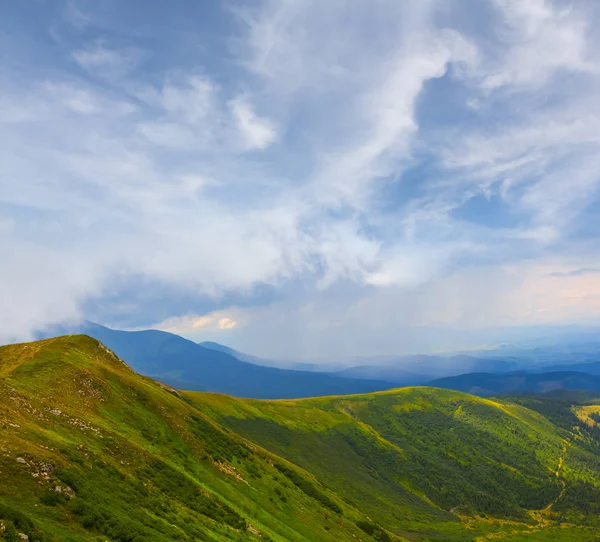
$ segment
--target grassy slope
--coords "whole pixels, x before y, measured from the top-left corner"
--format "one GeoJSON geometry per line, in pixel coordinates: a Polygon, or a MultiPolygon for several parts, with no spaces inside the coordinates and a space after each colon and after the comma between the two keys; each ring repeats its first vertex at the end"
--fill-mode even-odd
{"type": "Polygon", "coordinates": [[[330,540],[369,539],[354,523],[365,518],[322,488],[311,476],[291,466],[287,478],[275,467],[286,462],[220,427],[182,400],[176,392],[136,374],[95,340],[84,336],[74,336],[0,348],[0,477],[0,517],[4,525],[28,533],[31,539],[61,540],[330,540]],[[289,474],[301,483],[303,490],[289,480],[289,474]]]}
{"type": "Polygon", "coordinates": [[[13,523],[33,540],[365,540],[486,540],[499,537],[513,542],[547,540],[597,540],[600,529],[594,524],[599,502],[600,465],[594,408],[573,408],[567,403],[525,399],[493,401],[441,389],[411,388],[371,394],[287,401],[242,400],[214,394],[180,393],[134,373],[100,343],[83,335],[0,348],[0,517],[9,538],[13,523]]]}
{"type": "Polygon", "coordinates": [[[518,540],[520,531],[530,540],[553,533],[562,540],[595,540],[600,531],[582,503],[587,496],[563,504],[562,500],[583,483],[589,484],[587,498],[597,499],[600,470],[598,455],[581,440],[535,411],[507,401],[502,403],[447,390],[414,387],[373,394],[291,401],[250,401],[215,395],[185,393],[186,397],[202,411],[239,433],[311,472],[344,499],[393,531],[409,539],[470,540],[475,536],[493,535],[495,531],[510,533],[518,540]]]}

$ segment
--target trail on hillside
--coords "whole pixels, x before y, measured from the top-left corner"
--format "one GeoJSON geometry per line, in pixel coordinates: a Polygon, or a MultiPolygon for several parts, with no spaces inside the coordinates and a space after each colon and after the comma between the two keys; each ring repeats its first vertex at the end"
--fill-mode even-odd
{"type": "MultiPolygon", "coordinates": [[[[543,509],[539,510],[533,510],[529,511],[530,517],[536,521],[537,525],[525,526],[522,524],[519,525],[526,528],[516,529],[510,534],[516,534],[520,532],[532,534],[552,526],[553,521],[547,517],[551,512],[552,507],[562,498],[566,490],[566,482],[561,476],[568,448],[571,444],[570,439],[566,438],[561,441],[563,443],[557,465],[554,475],[558,478],[562,488],[558,496],[543,509]]],[[[492,540],[506,537],[508,533],[505,530],[504,532],[490,533],[474,538],[475,542],[484,542],[488,540],[492,540]]],[[[502,525],[506,528],[506,524],[503,520],[502,525]]]]}
{"type": "Polygon", "coordinates": [[[554,501],[551,502],[541,513],[550,513],[551,509],[563,496],[566,490],[566,484],[565,479],[561,478],[561,474],[564,466],[564,461],[567,451],[569,445],[570,447],[570,439],[563,439],[563,445],[561,453],[555,474],[562,486],[562,490],[561,491],[554,501]]]}

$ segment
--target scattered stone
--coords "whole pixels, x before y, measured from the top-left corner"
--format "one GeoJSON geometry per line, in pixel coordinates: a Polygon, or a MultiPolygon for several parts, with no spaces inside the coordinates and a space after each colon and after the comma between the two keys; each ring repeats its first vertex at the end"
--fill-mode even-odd
{"type": "Polygon", "coordinates": [[[38,468],[40,472],[49,474],[55,471],[55,465],[51,463],[45,462],[41,462],[38,464],[38,468]]]}
{"type": "Polygon", "coordinates": [[[27,462],[24,458],[20,457],[17,457],[16,461],[21,464],[27,464],[27,462]]]}
{"type": "Polygon", "coordinates": [[[59,416],[63,413],[62,412],[60,409],[56,408],[53,408],[49,410],[51,411],[50,412],[55,415],[59,416]]]}
{"type": "Polygon", "coordinates": [[[67,486],[56,485],[54,489],[55,493],[60,493],[65,495],[70,499],[74,498],[75,496],[75,492],[71,487],[67,486]]]}
{"type": "Polygon", "coordinates": [[[29,540],[29,536],[23,533],[18,533],[19,538],[24,542],[28,542],[29,540]]]}

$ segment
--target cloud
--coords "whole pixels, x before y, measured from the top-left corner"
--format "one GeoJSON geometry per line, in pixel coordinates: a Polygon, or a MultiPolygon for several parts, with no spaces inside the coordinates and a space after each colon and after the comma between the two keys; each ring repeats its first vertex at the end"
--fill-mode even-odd
{"type": "Polygon", "coordinates": [[[196,137],[193,131],[187,127],[179,124],[165,121],[149,122],[141,123],[138,127],[139,134],[148,140],[152,144],[160,146],[182,149],[187,148],[193,148],[196,143],[196,137]]]}
{"type": "Polygon", "coordinates": [[[202,317],[198,317],[194,322],[193,320],[192,327],[195,328],[200,328],[205,327],[211,325],[214,320],[214,318],[209,316],[200,316],[202,317]]]}
{"type": "Polygon", "coordinates": [[[597,59],[592,56],[588,50],[589,19],[585,9],[580,10],[572,9],[544,0],[521,1],[517,0],[496,0],[496,4],[503,17],[504,25],[500,39],[505,43],[501,64],[483,78],[483,88],[490,90],[513,87],[517,89],[524,86],[538,86],[546,84],[548,80],[564,71],[596,73],[598,69],[597,59]]]}
{"type": "Polygon", "coordinates": [[[231,330],[237,326],[238,322],[221,311],[216,311],[211,313],[203,315],[188,315],[181,317],[174,317],[152,325],[152,328],[177,334],[189,336],[193,339],[198,340],[207,340],[206,337],[210,337],[216,334],[231,330]]]}
{"type": "Polygon", "coordinates": [[[131,49],[125,50],[120,50],[108,48],[102,42],[98,42],[93,45],[73,52],[72,56],[79,66],[91,74],[112,79],[118,79],[124,77],[136,67],[140,61],[142,55],[139,51],[131,49]]]}
{"type": "Polygon", "coordinates": [[[173,82],[169,82],[160,90],[158,98],[163,109],[178,119],[191,124],[197,123],[205,119],[215,104],[214,99],[214,95],[217,90],[216,86],[208,77],[195,75],[189,77],[181,84],[177,84],[173,82]]]}
{"type": "Polygon", "coordinates": [[[436,352],[478,348],[495,341],[514,341],[521,329],[531,337],[528,325],[548,326],[546,333],[540,326],[536,334],[552,333],[552,326],[563,324],[596,325],[600,314],[600,281],[597,275],[554,277],[548,271],[555,265],[552,261],[534,265],[480,266],[447,274],[437,280],[414,285],[410,289],[395,285],[375,288],[348,289],[348,285],[338,285],[323,291],[307,293],[259,307],[230,307],[226,310],[245,323],[227,338],[227,344],[240,351],[267,358],[283,360],[317,359],[329,363],[361,356],[436,352]]]}
{"type": "Polygon", "coordinates": [[[89,25],[92,21],[92,17],[80,9],[75,0],[67,0],[65,8],[63,14],[65,20],[70,24],[77,28],[82,29],[89,25]]]}
{"type": "Polygon", "coordinates": [[[226,330],[231,329],[237,326],[237,322],[226,317],[225,318],[221,318],[218,323],[218,328],[222,330],[226,330]]]}
{"type": "Polygon", "coordinates": [[[129,10],[93,4],[84,17],[72,12],[70,26],[57,27],[61,46],[44,50],[44,62],[33,61],[45,46],[26,21],[19,33],[31,37],[32,56],[15,46],[15,63],[3,65],[0,87],[0,207],[3,243],[19,255],[19,266],[7,261],[0,268],[1,337],[26,338],[39,325],[85,316],[91,299],[103,307],[106,322],[128,310],[128,321],[162,321],[159,328],[225,334],[251,347],[269,341],[274,353],[292,344],[307,351],[398,349],[409,334],[397,331],[415,325],[529,322],[590,319],[596,314],[592,302],[562,290],[570,278],[591,279],[571,287],[596,289],[591,276],[546,277],[574,269],[595,269],[597,232],[591,220],[600,195],[598,72],[599,44],[591,31],[600,13],[590,2],[569,6],[549,1],[487,1],[468,9],[460,2],[333,2],[264,0],[217,15],[224,34],[207,34],[201,25],[173,16],[171,33],[160,32],[164,7],[137,14],[133,34],[129,10]],[[141,315],[149,283],[187,300],[210,299],[210,309],[187,306],[141,315]],[[116,282],[139,284],[111,310],[116,282]],[[268,300],[252,296],[260,288],[275,292],[268,300]]]}
{"type": "Polygon", "coordinates": [[[600,274],[600,269],[596,268],[579,268],[581,269],[576,269],[568,271],[560,272],[556,272],[550,273],[550,276],[555,277],[577,277],[592,274],[600,274]]]}
{"type": "Polygon", "coordinates": [[[10,233],[14,230],[15,224],[14,220],[10,219],[3,219],[5,220],[0,219],[0,234],[5,234],[10,233]]]}
{"type": "Polygon", "coordinates": [[[277,138],[277,132],[273,124],[269,120],[258,117],[254,112],[252,107],[245,96],[238,96],[229,103],[231,111],[236,121],[243,136],[245,144],[249,149],[263,150],[270,146],[277,138]]]}

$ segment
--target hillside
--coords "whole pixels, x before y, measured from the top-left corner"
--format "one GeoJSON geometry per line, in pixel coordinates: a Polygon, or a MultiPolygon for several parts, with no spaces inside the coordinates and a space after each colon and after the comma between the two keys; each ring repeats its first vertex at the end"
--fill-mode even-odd
{"type": "Polygon", "coordinates": [[[600,392],[600,376],[573,371],[555,371],[542,373],[515,373],[502,375],[485,373],[472,373],[439,379],[429,382],[430,386],[461,391],[481,396],[486,396],[524,392],[544,393],[561,390],[586,390],[600,392]]]}
{"type": "Polygon", "coordinates": [[[421,387],[367,394],[294,400],[264,401],[193,392],[180,392],[137,374],[98,341],[85,336],[71,336],[0,348],[0,474],[0,518],[8,541],[21,531],[32,540],[116,540],[120,541],[173,540],[373,541],[404,540],[460,541],[501,539],[512,541],[570,540],[593,541],[600,533],[597,517],[600,510],[600,454],[596,431],[600,407],[540,399],[488,400],[452,391],[421,387]]]}
{"type": "MultiPolygon", "coordinates": [[[[497,402],[447,390],[418,387],[364,395],[291,401],[241,401],[226,397],[185,393],[198,408],[245,437],[307,469],[344,498],[393,531],[411,540],[450,540],[450,531],[458,535],[467,523],[469,529],[498,529],[502,532],[536,531],[551,520],[578,523],[594,521],[588,512],[599,507],[600,456],[595,433],[571,433],[534,410],[505,401],[497,402]],[[515,523],[497,522],[491,518],[506,518],[515,523]]],[[[584,540],[584,531],[577,531],[572,540],[584,540]]],[[[570,540],[566,530],[562,530],[560,540],[570,540]]],[[[595,525],[590,531],[600,533],[595,525]]]]}
{"type": "Polygon", "coordinates": [[[1,399],[0,470],[3,482],[0,488],[0,521],[28,535],[30,540],[115,540],[123,541],[206,540],[332,540],[367,539],[355,522],[368,521],[362,514],[329,492],[312,476],[222,428],[185,402],[177,392],[135,373],[101,344],[86,336],[72,336],[0,348],[0,395],[1,399]]]}
{"type": "Polygon", "coordinates": [[[138,372],[157,379],[171,386],[188,389],[224,393],[240,397],[265,398],[287,398],[367,392],[391,388],[391,383],[374,380],[357,380],[306,371],[296,371],[265,367],[239,360],[228,353],[207,348],[174,334],[157,330],[133,331],[115,330],[90,322],[67,329],[50,330],[45,336],[54,336],[58,333],[83,333],[96,338],[112,350],[138,372]]]}

